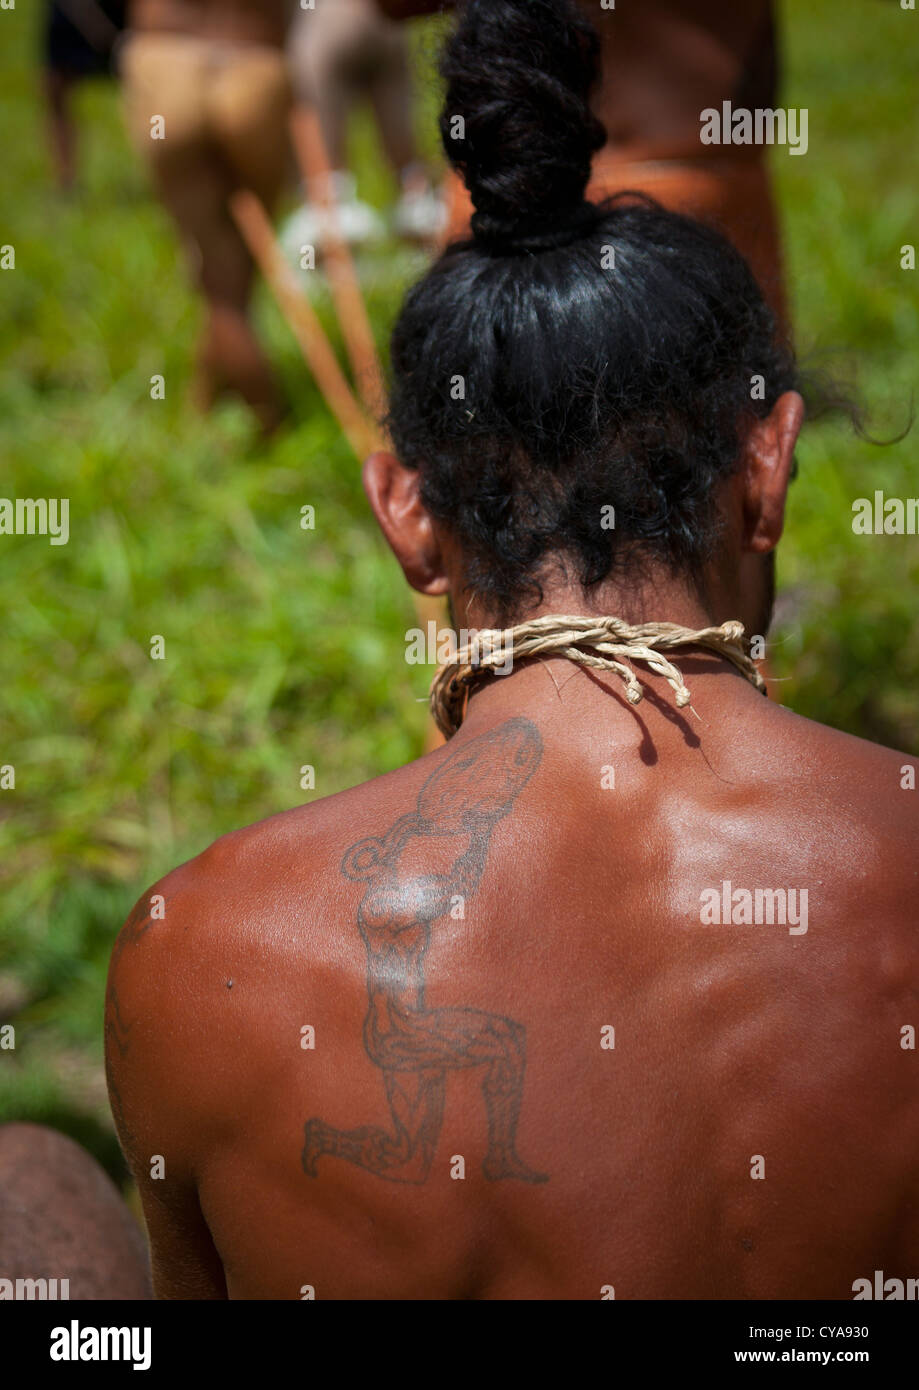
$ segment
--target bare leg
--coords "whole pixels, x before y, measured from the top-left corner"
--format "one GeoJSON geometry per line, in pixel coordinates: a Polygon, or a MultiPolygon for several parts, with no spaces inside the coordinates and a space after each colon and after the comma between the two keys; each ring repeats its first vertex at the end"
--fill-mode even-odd
{"type": "Polygon", "coordinates": [[[61,192],[68,193],[72,191],[75,182],[76,162],[76,127],[73,119],[71,98],[74,83],[66,74],[54,69],[47,69],[45,76],[45,89],[48,108],[51,150],[57,183],[61,192]]]}
{"type": "Polygon", "coordinates": [[[384,150],[394,170],[404,183],[414,175],[423,183],[425,179],[424,169],[419,164],[412,114],[413,98],[407,50],[403,34],[397,30],[395,34],[386,36],[378,74],[372,83],[369,92],[384,150]]]}
{"type": "Polygon", "coordinates": [[[290,58],[294,84],[299,101],[314,108],[318,115],[330,167],[338,171],[347,167],[347,138],[350,113],[361,94],[346,70],[346,58],[354,42],[353,15],[327,7],[320,14],[295,19],[290,46],[290,58]]]}
{"type": "Polygon", "coordinates": [[[248,403],[267,434],[279,425],[284,414],[277,391],[273,374],[252,328],[246,308],[219,298],[206,297],[206,324],[199,344],[194,399],[199,408],[207,410],[224,391],[235,391],[248,403]]]}
{"type": "Polygon", "coordinates": [[[206,409],[225,391],[236,392],[249,404],[267,431],[282,419],[283,409],[273,374],[256,338],[248,312],[254,276],[253,262],[229,211],[231,193],[244,186],[257,193],[269,213],[282,183],[287,158],[286,123],[289,88],[282,53],[256,45],[240,47],[222,66],[202,61],[202,46],[179,35],[135,35],[125,51],[122,66],[130,127],[137,147],[151,166],[159,196],[177,225],[196,281],[205,299],[206,320],[198,352],[195,400],[206,409]],[[149,123],[154,113],[163,115],[167,137],[152,141],[149,123]]]}
{"type": "Polygon", "coordinates": [[[252,259],[228,212],[228,198],[235,184],[216,149],[206,147],[182,150],[156,168],[161,196],[178,224],[205,299],[206,320],[198,351],[194,398],[199,407],[207,409],[226,391],[238,393],[250,406],[267,432],[279,424],[284,414],[271,366],[265,357],[251,324],[249,309],[254,273],[252,259]]]}

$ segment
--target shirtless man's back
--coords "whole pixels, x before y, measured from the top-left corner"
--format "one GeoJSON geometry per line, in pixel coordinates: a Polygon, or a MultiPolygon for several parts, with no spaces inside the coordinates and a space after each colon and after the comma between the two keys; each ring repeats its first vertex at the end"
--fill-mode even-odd
{"type": "Polygon", "coordinates": [[[449,746],[390,776],[228,837],[159,884],[166,916],[149,924],[145,897],[114,976],[131,1048],[145,1058],[142,1090],[133,1094],[134,1154],[164,1154],[168,1181],[153,1185],[153,1245],[170,1270],[162,1295],[231,1297],[298,1298],[303,1285],[328,1298],[599,1298],[606,1284],[621,1298],[851,1298],[853,1281],[878,1269],[901,1279],[919,1274],[915,1162],[919,1133],[915,1054],[901,1044],[917,1013],[916,922],[903,906],[916,898],[915,821],[903,823],[900,757],[799,719],[700,657],[682,665],[701,723],[649,698],[637,711],[562,660],[520,672],[476,697],[467,723],[449,746]],[[799,890],[786,923],[703,924],[700,902],[740,889],[799,890]],[[133,991],[143,991],[144,1015],[134,1015],[133,991]]]}
{"type": "Polygon", "coordinates": [[[472,0],[447,56],[447,111],[464,115],[468,139],[454,151],[480,213],[474,241],[448,252],[408,297],[393,336],[392,447],[368,459],[363,478],[372,509],[410,584],[426,594],[449,594],[456,621],[475,632],[550,618],[556,646],[496,677],[471,668],[468,707],[448,745],[387,776],[228,836],[143,896],[113,951],[107,1010],[107,1057],[113,1110],[145,1204],[157,1295],[168,1298],[579,1299],[851,1299],[861,1278],[919,1278],[916,896],[917,809],[904,757],[808,722],[762,698],[749,660],[725,646],[728,621],[765,634],[772,606],[773,564],[803,411],[795,369],[748,269],[728,244],[674,214],[646,205],[591,209],[581,201],[599,136],[589,109],[592,38],[568,0],[472,0]],[[574,615],[627,623],[619,668],[567,632],[574,615]],[[677,659],[689,694],[661,666],[664,649],[677,659]],[[767,383],[762,404],[750,404],[751,373],[767,383]],[[637,665],[646,697],[622,684],[637,665]],[[675,632],[687,646],[648,649],[675,632]]]}

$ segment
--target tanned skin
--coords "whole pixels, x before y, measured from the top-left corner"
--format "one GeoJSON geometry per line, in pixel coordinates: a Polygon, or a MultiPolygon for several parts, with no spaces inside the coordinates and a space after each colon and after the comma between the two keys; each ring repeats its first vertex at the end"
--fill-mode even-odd
{"type": "MultiPolygon", "coordinates": [[[[230,213],[229,198],[240,186],[253,189],[272,212],[283,180],[284,131],[270,121],[272,150],[266,149],[264,94],[254,97],[237,81],[234,97],[232,154],[228,157],[226,141],[216,142],[199,130],[195,139],[182,141],[169,158],[155,160],[154,179],[160,198],[171,213],[195,267],[194,275],[204,299],[205,318],[197,354],[194,395],[200,409],[210,409],[224,392],[234,391],[247,402],[268,434],[284,419],[286,408],[272,368],[261,347],[251,321],[250,306],[255,266],[230,213]]],[[[215,57],[237,47],[243,62],[249,53],[277,49],[279,68],[290,10],[289,0],[133,0],[129,7],[130,29],[142,40],[161,35],[182,37],[211,45],[215,57]]],[[[175,93],[164,93],[163,105],[154,109],[174,108],[175,93]]],[[[222,88],[225,124],[227,87],[222,88]]]]}
{"type": "MultiPolygon", "coordinates": [[[[919,1022],[916,949],[917,793],[900,789],[906,757],[812,723],[769,701],[720,658],[678,655],[696,713],[676,709],[667,683],[642,671],[648,697],[629,707],[620,681],[558,659],[532,663],[477,690],[460,731],[445,747],[374,781],[229,835],[146,893],[117,941],[109,980],[107,1062],[114,1114],[145,1205],[158,1298],[299,1299],[310,1285],[319,1299],[598,1299],[605,1285],[620,1299],[852,1299],[852,1282],[879,1269],[901,1280],[919,1274],[917,1053],[901,1048],[902,1028],[919,1022]],[[699,894],[726,881],[744,888],[808,888],[808,932],[794,935],[783,925],[702,925],[699,894]],[[149,1158],[164,1155],[166,1179],[151,1180],[149,1158]]],[[[697,587],[654,572],[585,594],[548,572],[540,611],[615,614],[702,626],[738,617],[752,633],[764,631],[801,401],[789,392],[747,437],[736,474],[714,500],[725,520],[722,546],[697,587]]],[[[364,467],[369,501],[412,586],[449,596],[460,626],[487,627],[492,617],[463,586],[461,552],[419,503],[418,476],[381,452],[364,467]]]]}
{"type": "MultiPolygon", "coordinates": [[[[730,98],[735,106],[774,106],[776,61],[773,10],[770,0],[678,0],[641,0],[640,4],[622,4],[614,9],[601,9],[600,0],[577,0],[580,7],[595,26],[601,39],[603,80],[593,103],[610,141],[624,159],[637,160],[699,156],[700,111],[730,98]]],[[[381,10],[391,18],[403,19],[453,10],[456,6],[436,0],[376,0],[381,10]]],[[[707,157],[717,159],[723,151],[732,159],[762,155],[755,147],[704,147],[707,157]]]]}
{"type": "Polygon", "coordinates": [[[188,34],[213,39],[256,42],[279,46],[283,44],[291,6],[288,0],[132,0],[130,15],[132,26],[138,30],[188,34]]]}

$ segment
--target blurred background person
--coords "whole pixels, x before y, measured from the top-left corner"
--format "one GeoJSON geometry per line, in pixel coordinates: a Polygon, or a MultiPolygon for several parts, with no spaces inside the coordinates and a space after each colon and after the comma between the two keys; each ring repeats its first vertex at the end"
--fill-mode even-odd
{"type": "MultiPolygon", "coordinates": [[[[405,30],[382,14],[375,0],[316,0],[315,9],[298,9],[289,35],[289,57],[297,99],[317,112],[331,170],[331,192],[337,204],[340,233],[351,244],[381,239],[387,229],[378,213],[358,197],[355,178],[348,166],[348,137],[350,117],[360,102],[368,101],[374,114],[382,149],[399,183],[399,195],[392,214],[392,230],[399,236],[423,242],[435,240],[444,229],[447,214],[418,151],[413,122],[413,100],[410,58],[405,30]]],[[[290,220],[284,240],[321,246],[325,233],[322,208],[306,206],[290,220]]]]}
{"type": "Polygon", "coordinates": [[[159,196],[175,220],[197,283],[205,298],[207,318],[199,348],[195,397],[201,408],[208,408],[224,391],[236,392],[251,406],[266,432],[276,427],[284,412],[275,378],[254,333],[249,314],[254,264],[229,211],[229,197],[239,188],[251,189],[270,212],[275,206],[289,167],[288,125],[290,89],[284,50],[289,6],[286,0],[131,0],[128,31],[120,55],[129,127],[135,146],[149,164],[159,196]]]}
{"type": "Polygon", "coordinates": [[[124,26],[127,0],[47,0],[43,36],[44,86],[48,112],[51,150],[57,184],[63,193],[71,192],[76,179],[77,135],[72,106],[74,86],[87,78],[111,74],[114,49],[124,26]]]}
{"type": "MultiPolygon", "coordinates": [[[[601,36],[602,76],[592,106],[607,131],[607,145],[596,154],[588,196],[593,202],[627,189],[646,192],[667,207],[719,227],[745,255],[780,323],[787,321],[780,233],[770,179],[767,147],[761,145],[701,144],[701,112],[711,106],[720,112],[724,101],[752,110],[775,107],[779,70],[773,0],[750,0],[741,6],[730,0],[642,0],[641,5],[602,9],[599,0],[577,0],[601,36]]],[[[448,175],[449,222],[447,240],[467,236],[473,206],[461,178],[448,175]]],[[[375,0],[382,12],[396,20],[453,9],[451,0],[375,0]]]]}

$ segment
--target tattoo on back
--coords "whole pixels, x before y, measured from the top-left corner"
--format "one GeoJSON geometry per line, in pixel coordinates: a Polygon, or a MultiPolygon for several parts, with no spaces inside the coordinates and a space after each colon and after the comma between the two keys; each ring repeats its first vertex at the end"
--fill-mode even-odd
{"type": "Polygon", "coordinates": [[[540,733],[528,719],[514,718],[453,752],[426,781],[419,794],[415,811],[397,820],[382,838],[363,839],[348,848],[340,868],[346,878],[367,884],[358,909],[358,925],[367,951],[369,1007],[362,1034],[369,1059],[381,1070],[393,1129],[371,1126],[345,1132],[316,1117],[306,1122],[302,1163],[307,1176],[315,1177],[320,1156],[337,1156],[390,1181],[423,1183],[428,1177],[441,1131],[447,1073],[461,1069],[483,1067],[482,1092],[488,1128],[488,1146],[482,1169],[486,1179],[515,1178],[538,1184],[548,1177],[533,1170],[516,1153],[516,1130],[522,1101],[526,1062],[524,1025],[509,1018],[469,1007],[427,1008],[424,965],[434,923],[448,912],[458,896],[467,900],[478,888],[485,866],[491,836],[539,765],[542,749],[540,733]],[[425,841],[456,839],[457,856],[447,873],[418,871],[417,864],[425,841]],[[405,851],[412,844],[411,867],[405,851]]]}

